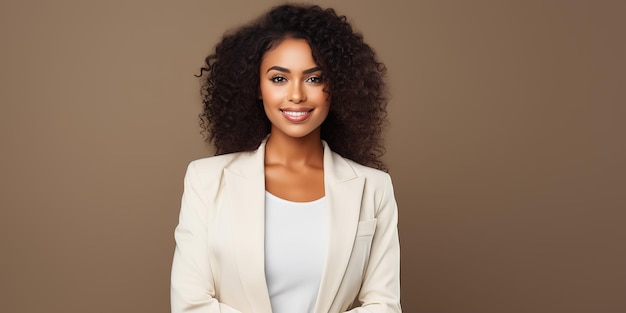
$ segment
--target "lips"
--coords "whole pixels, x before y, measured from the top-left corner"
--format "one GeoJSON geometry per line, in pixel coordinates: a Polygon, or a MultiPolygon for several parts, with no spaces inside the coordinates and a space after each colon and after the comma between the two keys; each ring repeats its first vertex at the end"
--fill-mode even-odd
{"type": "Polygon", "coordinates": [[[300,122],[304,121],[310,117],[312,113],[313,110],[301,110],[303,109],[295,110],[281,109],[281,114],[288,120],[292,122],[300,122]]]}

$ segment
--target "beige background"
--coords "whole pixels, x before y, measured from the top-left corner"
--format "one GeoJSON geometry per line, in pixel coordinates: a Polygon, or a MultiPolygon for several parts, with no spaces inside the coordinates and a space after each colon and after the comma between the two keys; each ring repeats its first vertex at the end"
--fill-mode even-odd
{"type": "MultiPolygon", "coordinates": [[[[407,312],[626,312],[625,186],[626,49],[624,1],[320,1],[347,15],[388,66],[392,94],[387,160],[393,177],[400,209],[403,308],[407,312]]],[[[203,142],[196,118],[200,108],[197,78],[192,77],[223,31],[247,21],[277,1],[1,1],[0,5],[0,158],[0,312],[169,312],[169,274],[184,171],[188,161],[212,154],[203,142]]]]}

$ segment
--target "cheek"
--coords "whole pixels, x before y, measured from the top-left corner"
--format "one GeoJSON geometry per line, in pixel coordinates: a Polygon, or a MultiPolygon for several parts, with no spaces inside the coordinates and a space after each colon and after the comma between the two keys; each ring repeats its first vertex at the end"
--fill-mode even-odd
{"type": "Polygon", "coordinates": [[[282,96],[280,88],[276,88],[270,84],[261,84],[259,94],[260,92],[260,99],[264,100],[265,101],[276,101],[276,100],[281,98],[282,96]]]}

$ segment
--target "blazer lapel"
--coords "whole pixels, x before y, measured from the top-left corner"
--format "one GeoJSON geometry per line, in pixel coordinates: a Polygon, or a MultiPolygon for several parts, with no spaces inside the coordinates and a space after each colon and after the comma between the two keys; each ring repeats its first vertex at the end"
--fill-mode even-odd
{"type": "Polygon", "coordinates": [[[238,160],[225,169],[225,189],[229,208],[232,210],[232,224],[234,249],[239,270],[242,286],[250,306],[250,312],[271,313],[271,306],[265,278],[264,257],[264,206],[265,200],[264,159],[265,147],[264,142],[256,152],[242,154],[238,160]]]}
{"type": "Polygon", "coordinates": [[[364,178],[357,176],[352,167],[342,158],[331,151],[324,141],[324,172],[325,194],[327,199],[329,222],[329,243],[325,267],[323,273],[316,305],[315,313],[324,313],[329,312],[341,283],[348,264],[356,234],[359,218],[362,197],[364,186],[364,178]]]}

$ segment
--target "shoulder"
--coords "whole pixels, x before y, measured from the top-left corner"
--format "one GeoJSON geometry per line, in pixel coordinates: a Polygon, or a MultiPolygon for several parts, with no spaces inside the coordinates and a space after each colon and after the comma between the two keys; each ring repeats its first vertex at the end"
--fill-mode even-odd
{"type": "Polygon", "coordinates": [[[224,170],[230,168],[235,169],[239,168],[241,164],[248,164],[252,158],[255,152],[253,151],[246,151],[244,152],[239,152],[203,158],[195,160],[190,162],[187,169],[186,177],[194,177],[197,182],[204,184],[214,182],[221,179],[224,170]]]}
{"type": "MultiPolygon", "coordinates": [[[[370,195],[374,195],[374,199],[380,200],[389,197],[393,197],[393,189],[391,177],[387,172],[366,166],[349,159],[341,157],[339,154],[332,152],[333,165],[333,169],[341,172],[340,176],[344,179],[360,178],[364,179],[364,193],[370,195]]],[[[337,173],[330,174],[335,176],[337,173]]]]}
{"type": "Polygon", "coordinates": [[[389,174],[387,172],[374,168],[363,165],[351,160],[347,159],[346,160],[353,168],[357,174],[362,175],[367,177],[378,178],[383,179],[389,177],[389,174]]]}
{"type": "Polygon", "coordinates": [[[384,182],[390,180],[390,176],[387,172],[374,168],[366,166],[346,158],[344,158],[333,152],[337,156],[345,161],[348,166],[350,166],[357,176],[361,176],[366,178],[366,179],[375,181],[384,182]]]}
{"type": "Polygon", "coordinates": [[[362,177],[369,181],[369,179],[376,180],[386,180],[390,176],[384,171],[366,166],[344,157],[332,150],[328,144],[324,141],[323,142],[325,149],[324,161],[325,171],[330,170],[333,177],[340,180],[350,179],[356,177],[362,177]]]}
{"type": "Polygon", "coordinates": [[[237,153],[232,153],[214,156],[194,160],[190,162],[189,167],[199,171],[211,171],[216,170],[223,169],[236,162],[242,158],[246,159],[246,155],[251,154],[251,152],[235,152],[237,153]]]}

